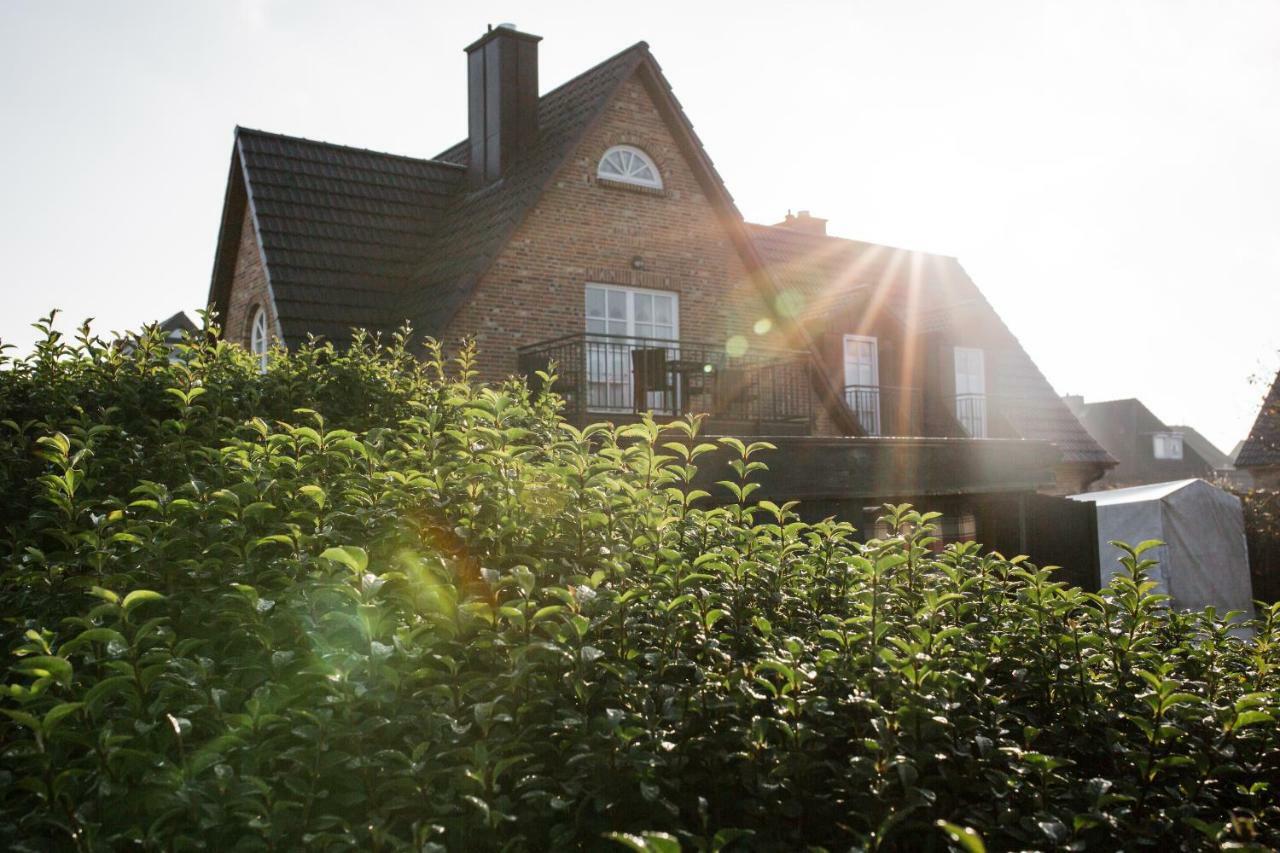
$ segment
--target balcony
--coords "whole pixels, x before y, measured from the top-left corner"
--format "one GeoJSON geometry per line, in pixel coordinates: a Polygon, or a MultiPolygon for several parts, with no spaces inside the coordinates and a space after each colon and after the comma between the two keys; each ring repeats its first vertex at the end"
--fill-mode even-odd
{"type": "Polygon", "coordinates": [[[924,417],[923,394],[919,388],[870,385],[849,385],[844,387],[844,399],[847,407],[855,415],[864,434],[868,436],[918,436],[924,434],[924,417]]]}
{"type": "Polygon", "coordinates": [[[924,437],[947,438],[1019,438],[1020,434],[1005,417],[1001,397],[987,394],[927,395],[919,388],[864,385],[849,385],[844,387],[843,399],[847,408],[856,419],[864,436],[872,437],[924,437]]]}
{"type": "Polygon", "coordinates": [[[582,333],[528,346],[518,350],[518,369],[531,379],[554,363],[558,377],[555,389],[564,400],[566,417],[578,424],[601,419],[626,421],[648,412],[659,418],[673,418],[693,413],[709,415],[708,430],[746,434],[810,434],[820,405],[812,388],[811,359],[806,352],[753,347],[739,355],[731,355],[724,345],[681,340],[651,339],[582,333]]]}

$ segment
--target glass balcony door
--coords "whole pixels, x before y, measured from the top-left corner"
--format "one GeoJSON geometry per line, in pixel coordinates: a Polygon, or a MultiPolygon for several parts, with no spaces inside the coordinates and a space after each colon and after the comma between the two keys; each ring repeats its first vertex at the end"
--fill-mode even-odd
{"type": "MultiPolygon", "coordinates": [[[[628,412],[669,406],[665,391],[654,386],[666,383],[666,376],[643,376],[644,400],[636,400],[636,379],[634,367],[638,350],[664,349],[661,342],[677,340],[679,335],[678,298],[675,293],[607,285],[590,284],[585,287],[587,402],[588,410],[607,412],[628,412]]],[[[674,346],[665,348],[669,357],[677,357],[678,349],[674,346]]],[[[662,359],[639,358],[640,363],[655,364],[662,359]]]]}
{"type": "Polygon", "coordinates": [[[982,438],[987,437],[987,405],[985,383],[985,361],[983,349],[968,347],[954,347],[956,418],[969,437],[982,438]]]}
{"type": "Polygon", "coordinates": [[[881,435],[881,402],[878,363],[878,343],[875,337],[848,334],[844,336],[844,375],[846,403],[855,414],[867,435],[881,435]]]}

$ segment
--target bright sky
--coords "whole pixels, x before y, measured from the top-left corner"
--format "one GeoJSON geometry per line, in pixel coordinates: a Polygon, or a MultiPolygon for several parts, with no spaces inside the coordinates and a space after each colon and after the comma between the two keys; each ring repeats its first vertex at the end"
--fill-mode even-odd
{"type": "Polygon", "coordinates": [[[56,305],[72,322],[92,315],[104,330],[123,329],[204,304],[235,124],[411,155],[430,156],[465,135],[465,46],[491,24],[509,20],[540,36],[544,91],[641,38],[648,41],[747,219],[771,223],[793,208],[829,218],[832,234],[957,255],[1057,389],[1098,400],[1137,395],[1167,423],[1192,423],[1226,451],[1248,431],[1280,346],[1280,2],[1074,0],[809,2],[468,3],[247,0],[240,2],[58,2],[4,0],[0,5],[0,340],[28,348],[34,336],[27,324],[56,305]]]}

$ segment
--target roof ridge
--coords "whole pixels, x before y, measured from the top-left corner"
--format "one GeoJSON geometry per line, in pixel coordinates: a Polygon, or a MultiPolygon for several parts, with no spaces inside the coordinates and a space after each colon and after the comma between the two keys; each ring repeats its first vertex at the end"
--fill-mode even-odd
{"type": "Polygon", "coordinates": [[[958,261],[958,256],[898,246],[836,235],[810,233],[787,228],[779,224],[770,225],[753,222],[744,223],[750,228],[765,230],[773,234],[780,234],[805,239],[811,238],[842,241],[841,242],[905,252],[949,260],[958,261]]]}
{"type": "Polygon", "coordinates": [[[637,50],[648,52],[649,46],[646,41],[642,40],[608,57],[550,90],[539,97],[539,101],[556,93],[583,78],[597,71],[630,53],[637,50]]]}
{"type": "Polygon", "coordinates": [[[237,137],[244,133],[280,140],[324,146],[330,148],[406,161],[414,163],[448,167],[453,169],[466,168],[463,165],[434,158],[423,158],[349,145],[268,131],[237,125],[234,131],[237,137]]]}

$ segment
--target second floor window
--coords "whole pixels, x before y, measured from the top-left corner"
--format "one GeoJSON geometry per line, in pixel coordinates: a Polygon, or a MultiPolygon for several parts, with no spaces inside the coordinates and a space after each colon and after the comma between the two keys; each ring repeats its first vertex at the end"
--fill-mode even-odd
{"type": "Polygon", "coordinates": [[[985,383],[985,360],[983,349],[968,347],[954,347],[955,378],[955,415],[964,431],[972,438],[985,438],[987,434],[987,405],[985,383]]]}
{"type": "Polygon", "coordinates": [[[1153,437],[1153,451],[1155,459],[1168,460],[1181,460],[1183,456],[1183,436],[1179,433],[1156,433],[1153,437]]]}
{"type": "Polygon", "coordinates": [[[844,335],[844,375],[846,404],[853,410],[864,432],[869,436],[881,435],[881,423],[878,355],[878,343],[875,337],[848,334],[844,335]]]}
{"type": "Polygon", "coordinates": [[[586,286],[586,333],[617,335],[638,338],[673,340],[678,336],[678,303],[676,294],[644,289],[592,284],[586,286]]]}
{"type": "Polygon", "coordinates": [[[655,162],[646,154],[636,147],[627,145],[618,145],[607,150],[599,163],[597,174],[602,179],[660,190],[664,186],[655,162]]]}
{"type": "Polygon", "coordinates": [[[678,297],[673,293],[636,288],[590,284],[585,288],[586,352],[589,408],[598,411],[625,411],[662,406],[666,396],[672,393],[664,363],[679,354],[675,342],[679,334],[678,297]]]}

